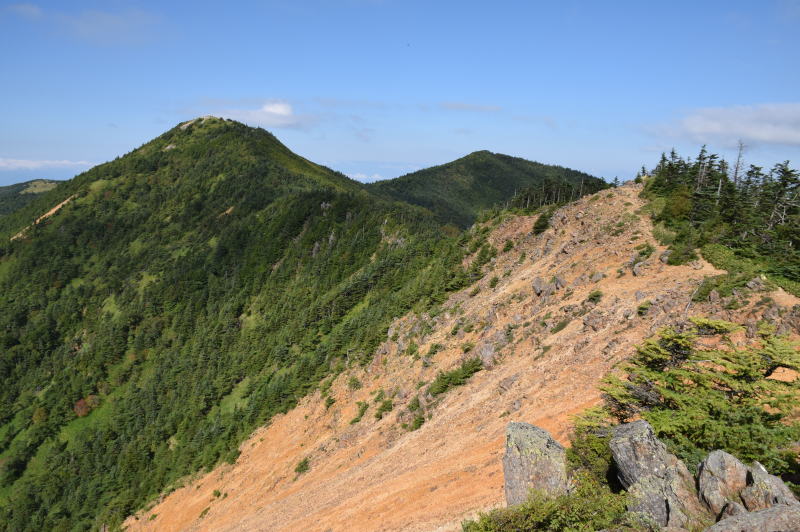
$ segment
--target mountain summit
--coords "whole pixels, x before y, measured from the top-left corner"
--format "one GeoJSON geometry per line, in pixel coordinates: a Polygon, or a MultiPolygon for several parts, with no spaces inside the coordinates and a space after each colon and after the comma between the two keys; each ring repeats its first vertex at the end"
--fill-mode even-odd
{"type": "Polygon", "coordinates": [[[442,223],[452,223],[462,228],[470,225],[481,211],[507,202],[524,189],[552,185],[558,183],[571,185],[574,189],[573,199],[606,187],[606,183],[601,179],[579,171],[559,166],[547,165],[484,150],[475,152],[452,162],[418,171],[393,179],[368,184],[367,188],[375,193],[426,208],[434,212],[442,223]]]}

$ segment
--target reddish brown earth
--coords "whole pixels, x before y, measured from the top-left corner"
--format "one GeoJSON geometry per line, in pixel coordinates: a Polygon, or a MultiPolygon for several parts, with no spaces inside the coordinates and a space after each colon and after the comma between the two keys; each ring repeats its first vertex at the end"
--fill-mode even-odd
{"type": "Polygon", "coordinates": [[[458,530],[462,520],[504,503],[501,460],[505,425],[520,419],[545,428],[563,443],[568,443],[571,416],[600,401],[599,381],[640,342],[663,326],[696,314],[753,323],[766,312],[800,303],[798,299],[781,291],[770,294],[774,303],[757,305],[765,294],[752,294],[751,301],[737,310],[723,310],[719,304],[690,304],[691,295],[703,277],[718,272],[706,262],[688,266],[667,266],[659,261],[660,246],[637,277],[626,263],[644,241],[657,246],[635,185],[589,197],[558,211],[545,234],[532,236],[533,217],[509,217],[493,228],[490,239],[498,250],[510,239],[514,249],[499,254],[480,283],[452,296],[437,317],[409,315],[397,320],[368,368],[355,368],[339,376],[329,390],[336,402],[328,409],[319,391],[303,400],[298,407],[256,431],[242,446],[238,461],[189,480],[149,509],[125,521],[130,530],[177,531],[408,531],[458,530]],[[435,399],[420,393],[418,386],[476,353],[492,338],[496,356],[466,384],[435,399]],[[568,285],[549,297],[536,297],[531,284],[536,276],[548,281],[558,274],[568,285]],[[406,406],[418,394],[430,417],[416,432],[402,428],[414,418],[406,406]],[[378,421],[373,397],[380,389],[393,399],[394,409],[378,421]],[[362,421],[351,425],[360,401],[370,402],[362,421]],[[293,469],[304,458],[309,458],[310,470],[298,476],[293,469]],[[594,289],[604,293],[596,306],[585,301],[594,289]],[[418,344],[420,357],[405,354],[412,341],[418,344]],[[642,317],[636,310],[645,300],[654,303],[642,317]],[[353,391],[347,384],[355,376],[363,386],[353,391]],[[437,354],[427,356],[433,344],[444,346],[437,354]],[[476,345],[467,355],[461,347],[468,341],[476,345]],[[489,283],[495,274],[500,279],[492,289],[489,283]],[[562,331],[551,331],[568,319],[562,331]]]}

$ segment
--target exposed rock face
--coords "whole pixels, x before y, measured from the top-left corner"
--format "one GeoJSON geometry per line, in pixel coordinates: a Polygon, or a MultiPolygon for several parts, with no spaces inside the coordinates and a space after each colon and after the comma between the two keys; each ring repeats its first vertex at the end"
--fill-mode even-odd
{"type": "Polygon", "coordinates": [[[612,455],[618,471],[618,478],[622,485],[628,492],[631,499],[628,509],[633,512],[638,512],[651,516],[658,525],[685,528],[696,527],[702,523],[705,512],[698,499],[693,477],[684,464],[673,455],[667,452],[665,445],[656,438],[652,428],[645,420],[616,426],[610,444],[612,455]]]}
{"type": "Polygon", "coordinates": [[[546,297],[553,294],[558,288],[556,284],[551,282],[545,282],[541,277],[537,277],[533,280],[532,285],[534,292],[537,296],[546,297]]]}
{"type": "Polygon", "coordinates": [[[751,512],[771,507],[777,505],[800,505],[800,504],[786,485],[777,477],[769,474],[763,466],[756,461],[753,466],[748,468],[747,487],[743,489],[740,496],[747,510],[751,512]]]}
{"type": "Polygon", "coordinates": [[[554,496],[567,493],[569,488],[565,460],[566,456],[565,449],[544,430],[529,424],[520,422],[511,422],[506,428],[506,449],[503,461],[506,500],[508,505],[515,505],[524,502],[532,489],[554,496]]]}
{"type": "Polygon", "coordinates": [[[800,532],[800,506],[794,505],[778,505],[767,509],[750,513],[745,513],[724,519],[707,529],[706,532],[800,532]]]}
{"type": "Polygon", "coordinates": [[[714,450],[698,467],[698,485],[700,499],[716,518],[722,515],[727,506],[731,505],[730,511],[735,512],[740,510],[733,505],[740,506],[739,493],[746,487],[748,471],[746,466],[736,458],[724,451],[714,450]]]}

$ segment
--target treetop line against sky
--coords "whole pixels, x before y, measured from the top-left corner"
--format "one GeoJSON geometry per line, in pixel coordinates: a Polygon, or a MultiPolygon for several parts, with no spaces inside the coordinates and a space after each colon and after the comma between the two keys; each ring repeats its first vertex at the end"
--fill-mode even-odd
{"type": "Polygon", "coordinates": [[[695,152],[701,143],[731,159],[738,139],[747,145],[747,163],[763,164],[800,159],[800,34],[800,1],[612,2],[430,2],[363,0],[240,2],[232,5],[197,2],[130,2],[114,1],[0,3],[0,186],[38,177],[64,179],[133,149],[181,121],[211,113],[268,129],[299,154],[364,181],[392,177],[484,149],[575,168],[608,178],[630,178],[642,164],[653,166],[661,151],[695,152]]]}

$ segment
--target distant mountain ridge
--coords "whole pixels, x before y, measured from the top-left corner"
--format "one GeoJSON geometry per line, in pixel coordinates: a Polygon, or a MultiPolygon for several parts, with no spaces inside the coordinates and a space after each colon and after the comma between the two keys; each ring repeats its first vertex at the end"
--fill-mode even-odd
{"type": "Polygon", "coordinates": [[[19,183],[0,187],[0,216],[9,214],[23,207],[40,195],[51,190],[57,186],[59,182],[46,179],[37,179],[19,183]]]}
{"type": "Polygon", "coordinates": [[[603,180],[583,172],[555,165],[549,165],[483,150],[475,152],[452,162],[418,171],[393,179],[367,184],[367,189],[377,194],[429,209],[442,223],[451,223],[463,228],[473,223],[480,211],[502,204],[512,199],[515,194],[527,188],[539,186],[546,182],[567,183],[574,186],[576,192],[575,197],[598,191],[608,186],[603,180]]]}

